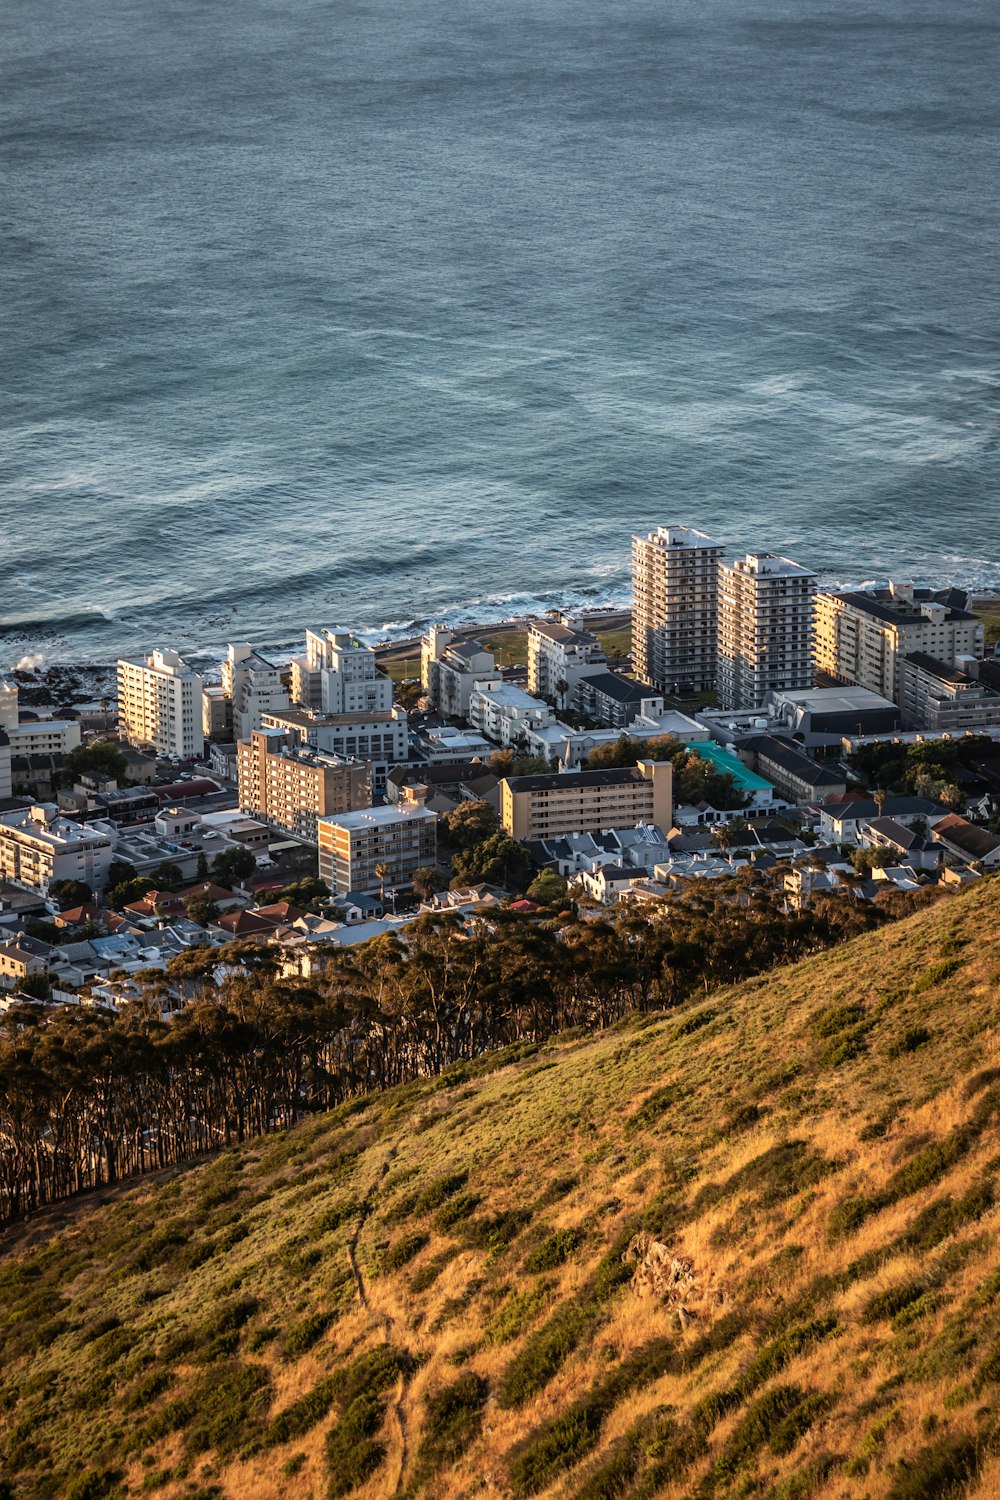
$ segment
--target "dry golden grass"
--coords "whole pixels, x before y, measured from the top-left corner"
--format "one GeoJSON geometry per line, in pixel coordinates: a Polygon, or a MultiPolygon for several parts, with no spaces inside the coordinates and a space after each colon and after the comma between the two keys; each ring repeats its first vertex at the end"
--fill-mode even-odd
{"type": "MultiPolygon", "coordinates": [[[[327,1439],[343,1416],[340,1401],[289,1443],[255,1449],[253,1421],[238,1430],[233,1450],[185,1458],[188,1431],[136,1440],[146,1413],[123,1415],[119,1407],[143,1365],[112,1364],[107,1408],[75,1409],[71,1386],[84,1381],[79,1329],[110,1310],[136,1333],[135,1355],[151,1369],[170,1364],[178,1384],[150,1405],[152,1415],[206,1373],[198,1355],[169,1361],[168,1340],[237,1296],[260,1300],[233,1357],[265,1366],[272,1382],[269,1418],[291,1409],[326,1379],[385,1342],[412,1357],[406,1372],[382,1393],[384,1459],[355,1491],[361,1498],[512,1496],[512,1456],[655,1339],[673,1340],[677,1368],[639,1379],[602,1409],[591,1447],[540,1485],[539,1496],[568,1500],[641,1419],[669,1406],[683,1428],[704,1398],[744,1380],[755,1354],[816,1317],[837,1321],[741,1393],[706,1432],[706,1452],[656,1491],[666,1496],[769,1494],[831,1452],[839,1460],[801,1493],[819,1500],[888,1496],[903,1463],[951,1436],[976,1433],[984,1445],[977,1494],[999,1494],[992,1431],[996,1387],[976,1384],[976,1373],[1000,1337],[1000,1285],[982,1301],[982,1284],[997,1268],[996,1215],[985,1206],[923,1246],[902,1242],[930,1204],[963,1197],[1000,1173],[999,1115],[974,1125],[989,1083],[969,1089],[972,1076],[999,1065],[1000,880],[993,879],[896,927],[708,999],[717,1019],[686,1035],[684,1020],[706,1002],[668,1016],[637,1018],[600,1036],[558,1040],[522,1061],[462,1081],[420,1083],[235,1154],[247,1203],[231,1206],[247,1235],[185,1275],[124,1269],[136,1239],[177,1214],[187,1223],[212,1163],[123,1190],[104,1207],[73,1206],[54,1241],[45,1216],[14,1233],[4,1268],[38,1269],[67,1300],[65,1330],[8,1361],[0,1421],[18,1498],[56,1496],[74,1461],[96,1471],[118,1458],[124,1493],[139,1494],[149,1472],[173,1470],[152,1493],[173,1500],[200,1483],[242,1500],[328,1495],[327,1439]],[[602,1256],[640,1224],[694,1264],[704,1298],[684,1329],[665,1303],[629,1289],[597,1296],[602,1256]],[[785,1451],[750,1445],[728,1479],[707,1480],[753,1403],[780,1384],[830,1395],[832,1405],[785,1451]],[[491,1396],[464,1452],[421,1456],[430,1399],[466,1372],[486,1380],[491,1396]],[[576,1343],[515,1406],[500,1401],[513,1365],[568,1308],[585,1319],[576,1343]],[[965,1127],[971,1143],[936,1179],[888,1202],[887,1185],[922,1149],[965,1127]],[[448,1229],[404,1200],[458,1169],[482,1203],[448,1229]],[[507,1296],[548,1288],[508,1343],[486,1338],[507,1296]],[[872,1299],[914,1281],[930,1290],[910,1321],[871,1316],[872,1299]],[[546,1272],[525,1272],[527,1254],[559,1231],[579,1231],[579,1245],[546,1272]],[[286,1359],[282,1340],[309,1313],[328,1310],[334,1320],[305,1354],[286,1359]],[[398,1272],[380,1272],[384,1249],[418,1229],[429,1242],[398,1272]],[[318,1235],[318,1216],[344,1200],[368,1201],[369,1216],[318,1235]],[[835,1053],[858,1019],[824,1034],[823,1016],[849,1005],[864,1005],[863,1027],[844,1056],[835,1053]],[[878,1200],[851,1234],[830,1232],[846,1198],[878,1200]],[[509,1242],[486,1245],[484,1215],[526,1213],[509,1242]],[[637,1130],[624,1123],[666,1084],[677,1086],[673,1102],[637,1130]],[[916,987],[945,949],[961,959],[961,968],[940,986],[916,987]],[[355,1243],[367,1306],[358,1301],[350,1275],[349,1246],[355,1243]],[[931,1038],[907,1052],[899,1040],[920,1024],[931,1038]],[[255,1335],[270,1326],[275,1338],[254,1348],[255,1335]],[[781,1155],[788,1141],[802,1142],[795,1159],[781,1155]]],[[[34,1283],[19,1271],[8,1286],[15,1308],[34,1283]]],[[[636,1483],[655,1460],[642,1457],[636,1483]]]]}

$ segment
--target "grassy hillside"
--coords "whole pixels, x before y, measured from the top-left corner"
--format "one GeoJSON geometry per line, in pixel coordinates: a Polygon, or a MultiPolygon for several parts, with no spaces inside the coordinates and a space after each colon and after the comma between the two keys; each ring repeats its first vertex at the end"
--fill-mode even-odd
{"type": "Polygon", "coordinates": [[[998,1256],[1000,881],[995,878],[906,922],[669,1014],[637,1017],[604,1033],[505,1054],[343,1109],[204,1164],[55,1210],[7,1236],[0,1268],[2,1470],[16,1496],[221,1495],[247,1500],[284,1496],[557,1496],[575,1500],[758,1496],[783,1500],[1000,1494],[1000,1260],[998,1256]]]}

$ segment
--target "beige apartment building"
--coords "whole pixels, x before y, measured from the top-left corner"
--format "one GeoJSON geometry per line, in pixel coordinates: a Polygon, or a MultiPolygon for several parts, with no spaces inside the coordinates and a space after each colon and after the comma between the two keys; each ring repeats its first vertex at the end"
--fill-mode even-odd
{"type": "Polygon", "coordinates": [[[699,692],[714,687],[716,667],[718,567],[724,549],[702,532],[683,526],[661,526],[652,534],[632,537],[633,568],[632,657],[636,676],[666,692],[685,688],[699,692]]]}
{"type": "Polygon", "coordinates": [[[120,726],[131,744],[152,746],[161,755],[181,759],[202,755],[204,747],[203,718],[203,681],[175,651],[157,649],[147,658],[121,658],[118,662],[118,713],[120,726]]]}
{"type": "Polygon", "coordinates": [[[378,893],[409,887],[417,868],[435,864],[437,856],[436,813],[415,804],[404,803],[376,807],[318,819],[319,876],[336,895],[343,895],[349,892],[378,893]]]}
{"type": "Polygon", "coordinates": [[[287,830],[314,844],[317,840],[317,818],[352,811],[371,805],[368,768],[361,762],[299,744],[291,733],[273,728],[252,731],[249,740],[237,744],[238,787],[241,810],[272,825],[287,830]]]}
{"type": "Polygon", "coordinates": [[[1000,727],[1000,694],[978,679],[980,663],[976,657],[959,657],[959,665],[950,666],[922,653],[915,653],[902,659],[898,665],[899,685],[899,704],[905,729],[922,728],[938,733],[972,733],[1000,727]]]}
{"type": "Polygon", "coordinates": [[[672,767],[669,762],[639,761],[635,767],[547,774],[506,778],[501,784],[501,821],[508,835],[521,841],[653,823],[667,833],[673,821],[672,767]]]}
{"type": "Polygon", "coordinates": [[[837,681],[855,683],[900,703],[900,665],[904,658],[918,652],[948,666],[955,666],[961,656],[984,657],[984,630],[982,622],[968,609],[968,596],[960,590],[915,588],[912,584],[893,582],[885,589],[836,593],[820,592],[815,601],[814,656],[816,670],[837,681]]]}
{"type": "Polygon", "coordinates": [[[813,609],[815,574],[787,558],[765,553],[748,555],[729,564],[720,564],[718,572],[718,639],[716,684],[722,709],[753,709],[761,707],[768,692],[804,690],[814,686],[813,643],[813,609]]]}

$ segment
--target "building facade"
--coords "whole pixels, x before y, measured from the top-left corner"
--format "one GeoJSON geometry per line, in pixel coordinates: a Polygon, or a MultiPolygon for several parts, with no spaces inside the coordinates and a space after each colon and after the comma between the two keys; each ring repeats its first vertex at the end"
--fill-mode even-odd
{"type": "Polygon", "coordinates": [[[294,700],[304,707],[328,714],[369,714],[390,712],[393,701],[392,681],[379,671],[374,650],[359,640],[352,631],[336,627],[326,627],[320,630],[307,630],[305,656],[292,659],[292,687],[294,700]]]}
{"type": "Polygon", "coordinates": [[[819,592],[815,605],[814,655],[816,670],[840,682],[857,683],[899,704],[901,661],[909,655],[923,654],[947,666],[957,666],[960,657],[984,657],[984,624],[968,609],[968,596],[960,590],[916,588],[910,583],[893,582],[885,589],[837,593],[819,592]]]}
{"type": "Polygon", "coordinates": [[[600,725],[624,729],[638,719],[656,719],[664,713],[664,700],[662,694],[655,694],[648,685],[611,670],[601,670],[581,680],[576,687],[576,709],[600,725]]]}
{"type": "Polygon", "coordinates": [[[289,706],[288,694],[283,686],[279,669],[251,647],[249,643],[229,644],[226,658],[222,664],[222,687],[231,704],[233,737],[237,740],[247,740],[252,732],[260,728],[263,713],[281,711],[289,706]]]}
{"type": "Polygon", "coordinates": [[[662,526],[647,536],[632,537],[633,612],[632,617],[632,658],[637,677],[665,692],[684,690],[702,692],[715,686],[717,637],[718,568],[723,549],[702,532],[683,526],[662,526]]]}
{"type": "Polygon", "coordinates": [[[458,636],[443,626],[433,625],[421,641],[421,682],[424,695],[430,707],[447,716],[468,720],[472,693],[479,682],[497,677],[497,669],[494,655],[478,641],[458,636]]]}
{"type": "Polygon", "coordinates": [[[748,554],[730,564],[720,563],[718,571],[718,642],[716,683],[721,706],[726,709],[759,708],[769,692],[810,689],[813,685],[813,603],[816,575],[787,558],[764,554],[748,554]]]}
{"type": "Polygon", "coordinates": [[[334,715],[293,708],[278,714],[264,714],[262,728],[287,731],[297,743],[350,760],[368,762],[372,789],[376,792],[384,792],[387,769],[409,758],[408,718],[405,712],[398,709],[374,713],[334,715]]]}
{"type": "Polygon", "coordinates": [[[118,710],[120,727],[131,744],[152,746],[162,756],[183,759],[202,755],[204,747],[203,718],[203,680],[175,651],[157,649],[147,658],[121,658],[118,662],[118,710]]]}
{"type": "Polygon", "coordinates": [[[103,891],[115,850],[112,838],[90,826],[77,823],[63,816],[54,804],[36,803],[32,807],[0,814],[0,878],[46,895],[54,882],[65,880],[83,881],[94,891],[103,891]]]}
{"type": "Polygon", "coordinates": [[[912,653],[898,662],[899,704],[905,728],[924,728],[937,732],[975,732],[1000,726],[1000,694],[979,680],[980,661],[974,657],[959,657],[956,665],[950,666],[923,653],[912,653]]]}
{"type": "Polygon", "coordinates": [[[641,761],[633,768],[570,772],[508,778],[501,783],[501,821],[508,835],[519,840],[544,839],[559,835],[633,826],[640,823],[654,824],[666,832],[672,825],[672,767],[670,762],[641,761]]]}
{"type": "Polygon", "coordinates": [[[238,785],[241,810],[313,843],[317,841],[316,825],[319,817],[353,811],[371,805],[367,766],[362,762],[300,745],[289,732],[278,729],[253,730],[248,741],[238,742],[238,785]]]}
{"type": "Polygon", "coordinates": [[[437,855],[436,814],[415,804],[400,803],[318,819],[319,875],[334,894],[387,892],[410,886],[416,869],[436,863],[437,855]]]}
{"type": "Polygon", "coordinates": [[[528,691],[532,694],[553,701],[558,709],[573,705],[578,685],[589,676],[607,670],[607,658],[596,635],[582,628],[572,616],[564,615],[558,621],[532,620],[528,628],[528,691]]]}
{"type": "Polygon", "coordinates": [[[554,711],[549,704],[512,683],[506,683],[498,676],[481,682],[471,693],[468,718],[471,725],[494,743],[506,747],[526,744],[529,733],[554,722],[554,711]]]}

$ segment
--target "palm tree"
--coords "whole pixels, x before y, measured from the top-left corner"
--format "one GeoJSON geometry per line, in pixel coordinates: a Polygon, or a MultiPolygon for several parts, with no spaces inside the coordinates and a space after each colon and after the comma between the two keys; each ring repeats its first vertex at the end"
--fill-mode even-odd
{"type": "Polygon", "coordinates": [[[382,862],[375,866],[375,873],[379,880],[380,890],[380,898],[384,909],[385,899],[385,885],[386,879],[389,873],[389,868],[386,863],[382,862]]]}
{"type": "Polygon", "coordinates": [[[874,791],[873,798],[875,802],[878,814],[881,818],[887,797],[887,794],[884,788],[878,788],[874,791]]]}

